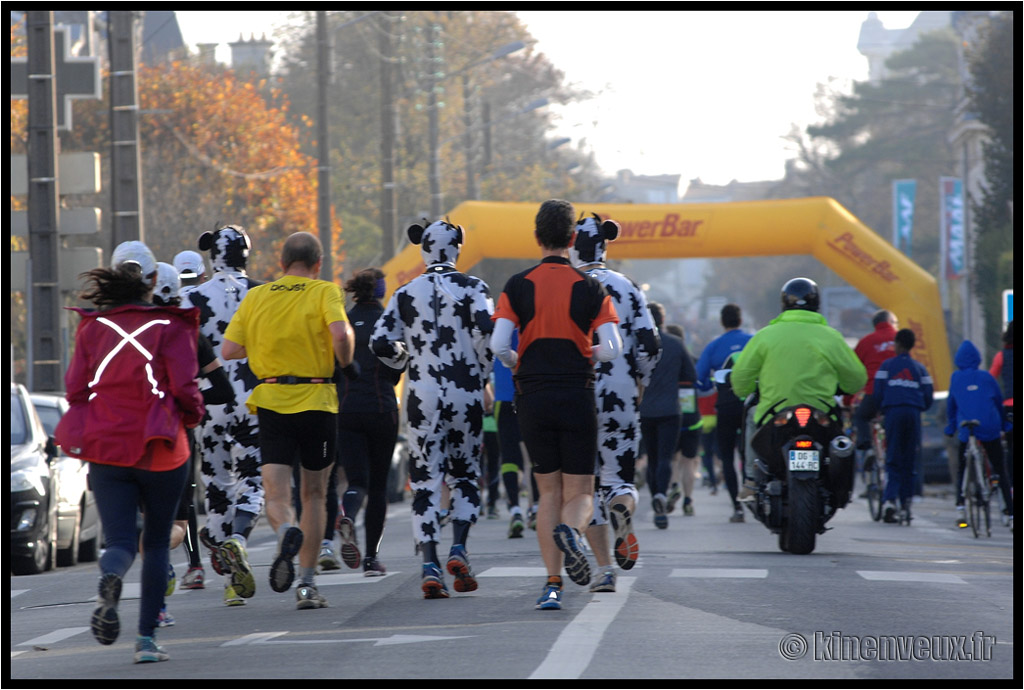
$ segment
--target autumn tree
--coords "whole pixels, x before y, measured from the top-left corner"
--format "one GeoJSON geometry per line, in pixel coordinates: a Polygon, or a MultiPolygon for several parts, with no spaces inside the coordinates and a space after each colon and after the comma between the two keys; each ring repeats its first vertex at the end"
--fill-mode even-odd
{"type": "MultiPolygon", "coordinates": [[[[578,197],[597,187],[596,164],[585,152],[549,149],[551,114],[544,108],[521,113],[526,105],[543,97],[553,104],[587,96],[563,85],[564,76],[543,55],[533,51],[531,38],[514,13],[466,11],[387,13],[359,22],[362,12],[328,12],[332,73],[328,96],[333,202],[348,226],[354,220],[380,241],[381,137],[380,61],[389,59],[396,69],[392,98],[397,120],[396,166],[399,248],[404,240],[404,226],[429,214],[428,98],[432,75],[436,78],[442,206],[447,211],[466,199],[467,181],[464,140],[467,112],[473,144],[471,154],[480,198],[506,201],[535,200],[553,196],[578,197]],[[528,47],[498,59],[486,60],[498,47],[522,40],[528,47]],[[388,32],[393,53],[385,56],[379,50],[381,32],[388,32]],[[490,113],[491,127],[484,126],[485,111],[490,113]],[[430,36],[437,36],[437,45],[430,46],[430,36]],[[465,93],[461,75],[467,76],[465,93]]],[[[315,118],[316,88],[315,19],[310,12],[281,44],[285,56],[278,81],[296,106],[291,115],[315,118]]],[[[360,239],[364,253],[354,254],[355,238],[348,237],[352,269],[372,260],[379,264],[390,258],[360,239]]]]}
{"type": "Polygon", "coordinates": [[[1014,137],[1016,125],[1014,16],[1012,12],[1003,12],[991,18],[981,31],[979,45],[969,56],[970,84],[968,91],[973,109],[988,128],[990,138],[982,145],[986,183],[981,199],[973,202],[976,236],[973,252],[975,268],[972,278],[974,289],[979,296],[985,314],[986,340],[992,346],[998,346],[1002,322],[1001,291],[1014,285],[1013,208],[1015,193],[1015,156],[1014,137]]]}

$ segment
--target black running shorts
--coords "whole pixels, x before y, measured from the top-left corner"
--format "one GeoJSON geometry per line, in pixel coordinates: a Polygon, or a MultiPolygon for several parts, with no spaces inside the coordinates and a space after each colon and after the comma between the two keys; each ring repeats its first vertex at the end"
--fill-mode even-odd
{"type": "Polygon", "coordinates": [[[306,411],[288,414],[279,413],[263,408],[258,408],[259,440],[262,464],[281,464],[291,466],[297,458],[304,469],[315,471],[325,469],[335,462],[337,431],[337,414],[323,411],[306,411]]]}
{"type": "Polygon", "coordinates": [[[597,415],[593,388],[559,387],[548,387],[525,393],[519,393],[516,397],[516,408],[522,440],[526,447],[535,472],[542,475],[560,470],[563,474],[594,475],[597,452],[597,415]]]}

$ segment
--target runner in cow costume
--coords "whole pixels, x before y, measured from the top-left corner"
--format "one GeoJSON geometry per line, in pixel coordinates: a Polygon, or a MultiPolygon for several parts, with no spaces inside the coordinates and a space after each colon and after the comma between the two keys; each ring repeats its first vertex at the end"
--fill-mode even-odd
{"type": "MultiPolygon", "coordinates": [[[[246,266],[251,246],[249,237],[241,226],[226,225],[212,232],[205,232],[198,239],[198,249],[209,252],[213,276],[183,295],[183,306],[194,306],[200,309],[200,331],[210,340],[228,375],[235,393],[234,403],[207,406],[208,415],[203,423],[200,444],[202,451],[201,471],[206,487],[206,525],[199,535],[204,545],[211,549],[212,566],[220,574],[229,574],[217,546],[231,536],[242,537],[243,544],[256,523],[264,502],[256,416],[248,415],[245,402],[258,381],[249,369],[247,360],[224,360],[221,355],[224,331],[249,289],[261,283],[246,276],[246,266]]],[[[224,602],[228,605],[245,604],[227,580],[224,602]]]]}
{"type": "Polygon", "coordinates": [[[598,416],[598,464],[599,488],[595,493],[594,518],[586,533],[602,573],[591,586],[591,591],[615,591],[615,572],[611,569],[606,526],[610,519],[615,535],[614,552],[621,569],[632,569],[638,555],[638,546],[630,524],[638,496],[634,478],[640,440],[639,410],[639,391],[648,381],[660,355],[660,342],[643,291],[626,275],[610,269],[605,264],[607,243],[619,237],[619,224],[612,220],[604,220],[594,214],[577,222],[575,242],[568,252],[573,266],[600,281],[611,297],[619,317],[618,325],[622,341],[622,357],[595,364],[595,394],[598,416]]]}
{"type": "Polygon", "coordinates": [[[478,587],[468,562],[465,545],[470,526],[476,522],[481,507],[478,484],[483,436],[483,392],[494,360],[489,344],[492,325],[493,302],[485,282],[454,269],[464,239],[462,228],[442,220],[408,227],[410,242],[420,245],[426,271],[394,292],[371,337],[370,348],[385,363],[397,369],[408,364],[406,414],[411,457],[410,484],[413,491],[413,532],[424,558],[422,584],[424,598],[448,598],[437,554],[440,533],[439,512],[443,481],[449,485],[452,501],[453,543],[446,566],[457,592],[473,591],[478,587]]]}

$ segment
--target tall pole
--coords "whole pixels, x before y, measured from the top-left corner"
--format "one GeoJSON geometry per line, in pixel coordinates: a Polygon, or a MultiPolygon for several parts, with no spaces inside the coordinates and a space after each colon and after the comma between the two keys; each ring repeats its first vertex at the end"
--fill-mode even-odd
{"type": "Polygon", "coordinates": [[[317,111],[318,139],[318,220],[319,236],[323,249],[322,278],[333,282],[334,278],[330,214],[331,204],[330,181],[329,142],[327,115],[327,97],[329,78],[327,20],[325,11],[317,11],[316,18],[318,105],[317,111]]]}
{"type": "Polygon", "coordinates": [[[396,108],[392,86],[393,75],[392,16],[391,12],[382,12],[380,29],[378,33],[379,39],[381,94],[381,166],[382,188],[381,220],[382,236],[382,263],[391,259],[396,254],[396,230],[395,225],[397,213],[394,176],[395,158],[395,128],[396,108]]]}
{"type": "Polygon", "coordinates": [[[141,168],[141,160],[138,133],[138,104],[136,74],[137,59],[134,36],[135,17],[133,11],[109,11],[110,91],[111,95],[110,116],[112,143],[111,169],[112,185],[112,247],[129,240],[145,240],[142,211],[143,207],[139,172],[141,168]]]}
{"type": "Polygon", "coordinates": [[[472,131],[469,76],[464,72],[461,77],[464,109],[463,114],[464,130],[464,140],[466,175],[466,199],[471,200],[478,199],[478,192],[476,186],[475,173],[473,164],[472,147],[473,142],[472,131]]]}
{"type": "Polygon", "coordinates": [[[28,177],[30,281],[31,357],[27,380],[32,391],[58,391],[62,389],[62,349],[60,345],[59,238],[59,204],[58,169],[59,141],[56,131],[56,80],[54,57],[52,11],[28,11],[27,15],[28,133],[28,177]]]}
{"type": "Polygon", "coordinates": [[[429,173],[431,222],[441,217],[442,210],[439,165],[439,118],[437,97],[438,81],[438,61],[436,51],[438,28],[436,24],[430,23],[428,35],[428,58],[429,80],[428,106],[429,128],[428,136],[429,154],[429,173]]]}

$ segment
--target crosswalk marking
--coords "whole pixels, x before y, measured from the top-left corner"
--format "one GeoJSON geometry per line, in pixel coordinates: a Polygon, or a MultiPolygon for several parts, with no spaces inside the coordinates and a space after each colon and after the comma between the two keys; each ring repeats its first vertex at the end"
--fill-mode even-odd
{"type": "Polygon", "coordinates": [[[89,631],[90,627],[73,627],[69,628],[61,628],[45,635],[40,636],[18,644],[19,647],[26,646],[41,645],[52,644],[85,632],[89,631]]]}
{"type": "Polygon", "coordinates": [[[767,578],[768,574],[768,569],[724,568],[678,568],[672,570],[670,577],[703,578],[734,578],[757,579],[767,578]]]}
{"type": "Polygon", "coordinates": [[[962,584],[967,584],[964,580],[958,576],[946,573],[897,571],[877,571],[857,570],[857,574],[864,579],[872,581],[915,582],[962,584]]]}
{"type": "Polygon", "coordinates": [[[544,567],[492,567],[476,575],[477,578],[484,577],[522,577],[545,578],[547,572],[544,567]]]}

